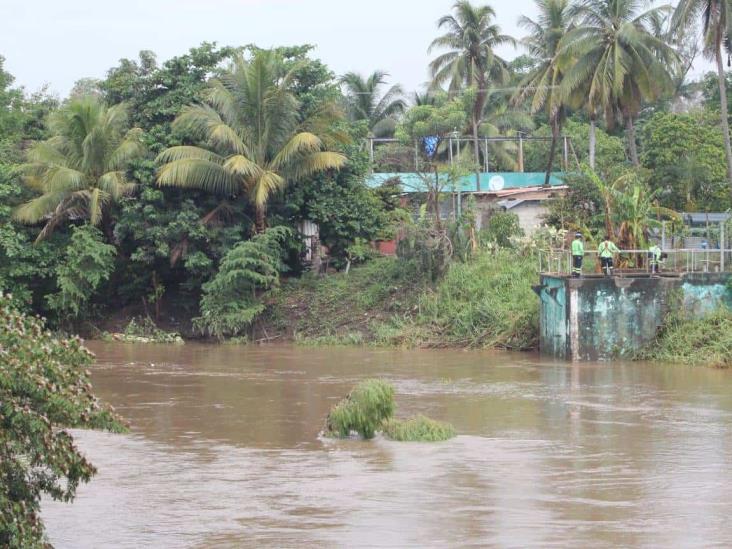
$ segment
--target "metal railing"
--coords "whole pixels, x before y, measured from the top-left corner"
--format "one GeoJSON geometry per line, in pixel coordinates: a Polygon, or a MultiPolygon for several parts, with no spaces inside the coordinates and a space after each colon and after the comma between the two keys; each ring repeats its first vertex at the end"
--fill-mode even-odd
{"type": "MultiPolygon", "coordinates": [[[[675,249],[671,250],[663,250],[659,268],[661,274],[732,272],[732,249],[675,249]]],[[[648,250],[621,250],[614,258],[614,272],[618,275],[629,274],[652,274],[652,260],[648,250]]],[[[573,270],[571,251],[562,249],[553,249],[549,250],[540,250],[538,254],[539,272],[544,274],[561,275],[571,275],[573,270]]],[[[602,274],[597,250],[585,252],[582,270],[582,275],[602,274]]]]}
{"type": "MultiPolygon", "coordinates": [[[[491,172],[491,167],[495,167],[495,162],[491,163],[491,146],[500,143],[512,143],[516,145],[516,172],[524,172],[524,145],[531,143],[552,143],[552,137],[526,135],[520,132],[515,136],[479,137],[476,139],[471,136],[465,136],[454,134],[442,138],[440,151],[447,154],[447,161],[452,166],[455,162],[460,160],[461,152],[468,146],[472,151],[477,141],[479,157],[478,162],[484,172],[491,172]]],[[[578,164],[571,137],[562,134],[559,138],[562,147],[560,161],[563,170],[568,170],[572,159],[578,164]]],[[[385,138],[367,137],[366,141],[372,168],[377,160],[376,149],[382,145],[399,145],[403,144],[400,140],[393,138],[385,138]]],[[[414,166],[406,171],[414,170],[419,171],[422,162],[420,158],[421,144],[415,141],[411,146],[413,158],[408,162],[414,166]]]]}

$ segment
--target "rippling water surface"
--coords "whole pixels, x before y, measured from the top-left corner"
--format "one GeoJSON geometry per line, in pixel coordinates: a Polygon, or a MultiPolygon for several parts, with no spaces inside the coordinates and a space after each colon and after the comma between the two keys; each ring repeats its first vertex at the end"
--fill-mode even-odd
{"type": "Polygon", "coordinates": [[[503,547],[732,546],[732,372],[661,365],[617,363],[574,366],[527,355],[449,351],[410,351],[185,345],[180,347],[92,344],[99,360],[92,373],[97,394],[115,406],[132,425],[128,435],[75,431],[79,445],[100,471],[80,492],[74,504],[45,501],[43,514],[52,543],[58,548],[116,547],[359,547],[498,546],[503,547]],[[461,436],[440,444],[319,440],[318,433],[328,409],[360,380],[376,376],[388,378],[397,387],[398,415],[422,413],[454,424],[461,436]]]}

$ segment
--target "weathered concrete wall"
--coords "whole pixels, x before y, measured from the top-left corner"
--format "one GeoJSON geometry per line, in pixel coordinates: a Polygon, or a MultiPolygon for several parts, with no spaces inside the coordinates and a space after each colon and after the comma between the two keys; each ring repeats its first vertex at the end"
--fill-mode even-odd
{"type": "Polygon", "coordinates": [[[679,307],[691,317],[701,317],[711,312],[723,303],[732,304],[732,292],[728,284],[730,274],[694,273],[681,277],[645,278],[595,277],[576,279],[543,275],[537,292],[541,299],[540,326],[540,344],[542,353],[565,359],[581,361],[605,360],[630,355],[653,339],[671,306],[679,307]]]}
{"type": "Polygon", "coordinates": [[[556,277],[542,276],[540,290],[538,294],[541,300],[540,313],[540,326],[541,332],[540,339],[543,353],[565,359],[569,358],[568,336],[567,297],[565,280],[556,277]]]}

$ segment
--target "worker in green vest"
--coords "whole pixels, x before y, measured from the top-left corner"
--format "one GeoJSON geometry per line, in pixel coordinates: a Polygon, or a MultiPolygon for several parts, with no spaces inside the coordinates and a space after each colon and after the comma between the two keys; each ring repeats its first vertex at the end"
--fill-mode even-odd
{"type": "Polygon", "coordinates": [[[613,271],[613,257],[620,251],[612,241],[608,234],[605,239],[600,245],[598,249],[598,253],[602,264],[602,269],[606,276],[611,276],[613,271]]]}
{"type": "Polygon", "coordinates": [[[657,244],[653,244],[649,249],[648,254],[650,262],[651,270],[652,274],[658,274],[660,270],[660,265],[662,257],[662,250],[657,244]]]}
{"type": "Polygon", "coordinates": [[[577,232],[571,245],[572,261],[572,277],[577,278],[581,276],[584,253],[584,245],[581,232],[577,232]]]}

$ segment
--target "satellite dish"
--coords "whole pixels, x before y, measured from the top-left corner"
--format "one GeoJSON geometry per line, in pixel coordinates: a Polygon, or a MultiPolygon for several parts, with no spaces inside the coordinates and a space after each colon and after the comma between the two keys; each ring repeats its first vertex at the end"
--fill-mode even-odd
{"type": "Polygon", "coordinates": [[[503,177],[499,175],[495,175],[490,178],[488,186],[489,186],[489,190],[494,191],[500,191],[504,189],[505,185],[505,181],[503,177]]]}

